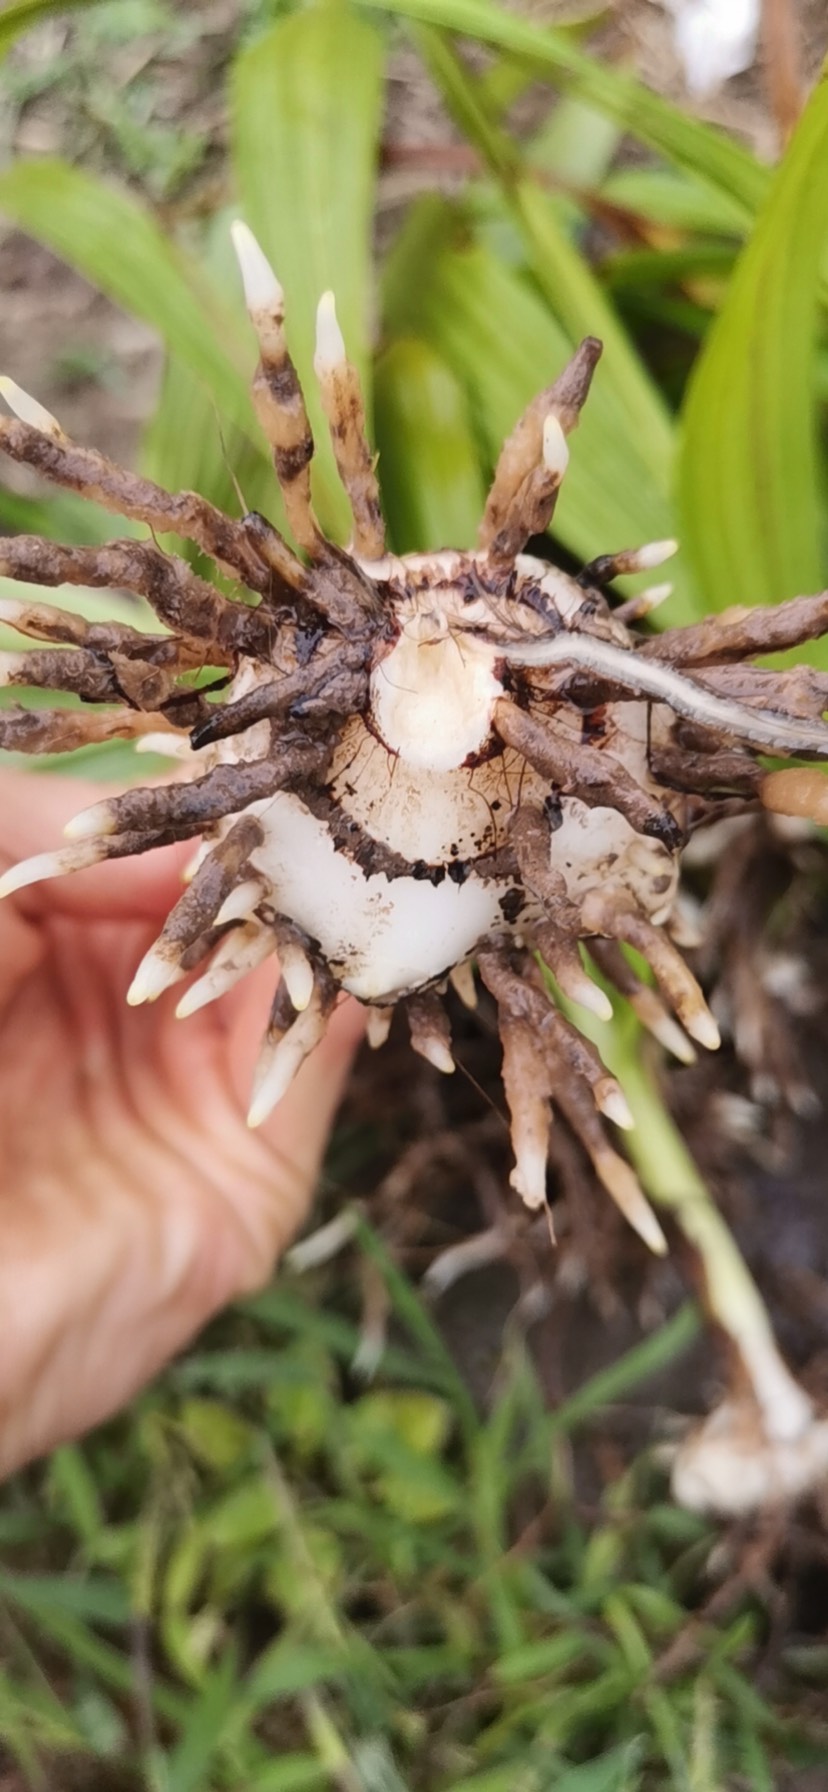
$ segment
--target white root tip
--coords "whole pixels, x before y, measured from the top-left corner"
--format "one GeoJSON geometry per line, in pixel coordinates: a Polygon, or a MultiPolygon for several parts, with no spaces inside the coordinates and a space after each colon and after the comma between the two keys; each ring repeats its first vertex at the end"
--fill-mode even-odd
{"type": "Polygon", "coordinates": [[[167,989],[184,975],[178,963],[160,950],[157,942],[145,955],[138,968],[126,996],[127,1003],[131,1006],[138,1006],[155,1001],[167,989]]]}
{"type": "Polygon", "coordinates": [[[345,364],[347,360],[344,339],[337,320],[334,293],[328,290],[320,298],[317,311],[314,368],[319,378],[345,364]]]}
{"type": "Polygon", "coordinates": [[[685,1028],[694,1040],[708,1050],[717,1050],[721,1044],[721,1036],[719,1028],[710,1010],[705,1006],[692,1015],[685,1013],[682,1017],[685,1028]]]}
{"type": "Polygon", "coordinates": [[[275,949],[275,940],[271,929],[260,925],[258,921],[252,921],[227,936],[219,945],[209,968],[183,996],[176,1009],[176,1017],[183,1020],[225,994],[238,982],[259,966],[275,949]]]}
{"type": "Polygon", "coordinates": [[[177,1018],[181,1020],[186,1019],[203,1007],[207,1005],[221,994],[221,990],[213,988],[206,975],[195,982],[177,1004],[175,1012],[177,1018]]]}
{"type": "Polygon", "coordinates": [[[2,375],[0,379],[0,394],[9,408],[20,420],[43,433],[55,438],[64,438],[65,433],[57,420],[49,411],[8,376],[2,375]]]}
{"type": "Polygon", "coordinates": [[[563,991],[570,999],[606,1023],[613,1018],[613,1007],[608,995],[585,974],[581,979],[570,975],[565,984],[559,979],[563,991]]]}
{"type": "Polygon", "coordinates": [[[623,1091],[613,1078],[597,1084],[594,1092],[597,1108],[602,1115],[623,1130],[633,1130],[635,1125],[634,1119],[623,1091]]]}
{"type": "Polygon", "coordinates": [[[242,278],[246,306],[252,317],[262,313],[281,318],[284,312],[284,295],[283,290],[265,254],[249,227],[242,220],[236,220],[231,226],[231,235],[242,278]]]}
{"type": "Polygon", "coordinates": [[[630,1165],[614,1151],[607,1150],[595,1159],[595,1167],[602,1183],[628,1222],[655,1255],[664,1256],[667,1252],[667,1242],[659,1222],[630,1165]]]}
{"type": "Polygon", "coordinates": [[[220,926],[231,922],[248,920],[264,895],[264,886],[259,879],[246,879],[232,889],[216,914],[215,925],[220,926]]]}
{"type": "Polygon", "coordinates": [[[104,837],[112,834],[116,831],[115,820],[112,814],[112,806],[108,800],[104,800],[88,807],[73,817],[64,827],[64,837],[72,841],[104,837]]]}
{"type": "Polygon", "coordinates": [[[0,621],[16,628],[25,618],[30,606],[18,600],[11,598],[1,598],[0,603],[0,621]]]}
{"type": "Polygon", "coordinates": [[[467,960],[453,968],[449,975],[449,980],[455,992],[465,1007],[471,1011],[476,1010],[478,1005],[478,995],[472,962],[467,960]]]}
{"type": "Polygon", "coordinates": [[[16,676],[21,663],[19,654],[12,652],[0,652],[0,688],[4,688],[10,685],[23,682],[16,676]]]}
{"type": "Polygon", "coordinates": [[[69,847],[52,852],[37,855],[23,860],[8,870],[0,879],[0,900],[30,885],[91,867],[100,862],[104,855],[97,843],[89,842],[85,846],[69,847]]]}
{"type": "Polygon", "coordinates": [[[440,1072],[447,1075],[453,1074],[456,1067],[452,1054],[444,1041],[435,1035],[419,1042],[417,1048],[421,1056],[440,1072]]]}
{"type": "Polygon", "coordinates": [[[381,1008],[374,1006],[367,1006],[365,1010],[366,1018],[366,1036],[369,1047],[373,1050],[379,1049],[387,1040],[391,1027],[394,1011],[392,1007],[381,1008]]]}
{"type": "Polygon", "coordinates": [[[560,483],[565,475],[569,461],[569,451],[565,435],[559,419],[554,413],[549,413],[543,423],[542,455],[545,468],[560,483]]]}
{"type": "Polygon", "coordinates": [[[680,1062],[686,1065],[691,1065],[697,1062],[697,1056],[692,1044],[683,1030],[671,1016],[665,1012],[645,1023],[652,1034],[664,1048],[680,1062]]]}
{"type": "Polygon", "coordinates": [[[263,1123],[288,1090],[305,1059],[323,1036],[327,1023],[317,1001],[303,1012],[288,1030],[277,1040],[266,1039],[256,1068],[251,1104],[247,1118],[247,1125],[253,1130],[263,1123]]]}
{"type": "Polygon", "coordinates": [[[297,1054],[295,1050],[282,1052],[281,1048],[287,1045],[287,1034],[270,1061],[267,1072],[256,1089],[247,1116],[247,1125],[252,1130],[258,1128],[268,1117],[286,1093],[297,1073],[305,1054],[297,1054]]]}
{"type": "Polygon", "coordinates": [[[677,540],[671,538],[643,545],[636,553],[637,570],[642,571],[652,570],[662,564],[678,552],[679,544],[677,540]]]}
{"type": "Polygon", "coordinates": [[[672,582],[668,581],[650,587],[640,593],[637,600],[639,615],[649,615],[673,595],[674,586],[672,582]]]}
{"type": "Polygon", "coordinates": [[[280,957],[281,973],[292,1004],[297,1013],[304,1012],[308,1007],[314,992],[314,973],[312,964],[300,947],[287,948],[283,948],[280,957]]]}
{"type": "Polygon", "coordinates": [[[546,1173],[547,1157],[546,1150],[539,1146],[527,1146],[519,1154],[509,1179],[510,1185],[520,1197],[526,1207],[535,1212],[546,1204],[546,1173]]]}
{"type": "Polygon", "coordinates": [[[188,763],[196,758],[187,736],[164,731],[157,731],[138,736],[134,744],[134,749],[137,753],[156,754],[179,761],[188,763]]]}

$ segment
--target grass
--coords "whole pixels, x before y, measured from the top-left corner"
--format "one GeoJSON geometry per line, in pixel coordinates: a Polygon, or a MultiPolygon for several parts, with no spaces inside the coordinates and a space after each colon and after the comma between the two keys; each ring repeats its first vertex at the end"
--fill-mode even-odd
{"type": "Polygon", "coordinates": [[[507,1337],[490,1409],[477,1412],[425,1306],[363,1221],[347,1274],[330,1269],[280,1282],[216,1328],[129,1417],[84,1446],[58,1450],[41,1482],[41,1509],[31,1505],[32,1476],[8,1490],[0,1518],[5,1567],[0,1577],[3,1647],[0,1704],[5,1741],[30,1770],[43,1752],[86,1751],[99,1762],[132,1758],[145,1784],[174,1792],[197,1788],[382,1787],[495,1789],[681,1787],[774,1783],[772,1760],[819,1754],[807,1725],[783,1721],[753,1688],[749,1663],[764,1626],[760,1606],[741,1595],[715,1625],[694,1609],[715,1539],[703,1522],[665,1500],[663,1469],[645,1455],[586,1509],[573,1479],[573,1439],[600,1432],[603,1412],[688,1351],[700,1321],[690,1305],[550,1414],[521,1336],[507,1337]],[[360,1332],[349,1309],[360,1258],[379,1267],[392,1307],[391,1339],[371,1387],[353,1375],[360,1332]]]}
{"type": "MultiPolygon", "coordinates": [[[[675,594],[659,617],[677,623],[733,601],[774,601],[824,574],[824,251],[828,230],[828,85],[818,88],[778,170],[591,55],[582,35],[480,0],[319,0],[300,8],[246,0],[225,54],[229,153],[211,182],[215,145],[164,120],[158,63],[201,51],[199,18],[156,0],[70,6],[58,57],[2,65],[5,116],[50,99],[78,122],[88,158],[23,156],[0,171],[0,211],[155,331],[165,350],[164,383],[139,454],[151,476],[231,505],[234,475],[249,506],[275,511],[271,475],[246,394],[251,347],[227,247],[227,220],[239,209],[259,231],[285,282],[295,358],[307,377],[313,301],[329,283],[373,401],[385,505],[397,549],[469,543],[495,453],[517,412],[581,333],[601,333],[606,349],[555,523],[558,551],[575,559],[635,541],[682,533],[675,594]],[[461,187],[412,202],[378,263],[371,245],[388,70],[401,46],[414,46],[473,156],[461,187]],[[539,79],[558,92],[553,118],[516,135],[510,108],[539,79]],[[136,44],[155,46],[121,103],[112,97],[107,58],[136,44]],[[625,155],[629,132],[647,152],[625,155]]],[[[689,1349],[701,1322],[689,1305],[551,1412],[521,1334],[508,1330],[488,1403],[479,1409],[425,1302],[363,1218],[343,1260],[277,1285],[221,1322],[123,1419],[7,1487],[0,1502],[0,1737],[28,1785],[63,1784],[70,1758],[86,1763],[84,1785],[140,1784],[156,1792],[547,1792],[773,1791],[784,1768],[828,1767],[825,1725],[814,1714],[828,1674],[824,1645],[797,1642],[756,1685],[769,1612],[737,1572],[721,1586],[722,1542],[702,1522],[670,1505],[659,1451],[583,1484],[608,1414],[689,1349]],[[370,1386],[357,1373],[359,1289],[367,1273],[380,1280],[393,1314],[388,1342],[370,1386]]],[[[68,498],[52,503],[0,492],[0,525],[79,539],[101,524],[68,498]]],[[[19,0],[0,16],[0,55],[57,7],[19,0]]],[[[327,525],[343,524],[324,452],[315,497],[327,525]]],[[[97,374],[68,341],[55,352],[56,381],[97,374]]],[[[127,748],[95,760],[101,776],[132,775],[127,748]]],[[[636,1046],[621,1042],[635,1084],[636,1046]]]]}

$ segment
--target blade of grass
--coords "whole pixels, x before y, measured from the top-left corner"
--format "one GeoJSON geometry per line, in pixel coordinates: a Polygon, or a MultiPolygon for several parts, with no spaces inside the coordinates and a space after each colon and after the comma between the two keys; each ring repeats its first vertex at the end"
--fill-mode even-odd
{"type": "Polygon", "coordinates": [[[600,1371],[556,1408],[547,1421],[547,1437],[568,1434],[587,1419],[624,1397],[648,1379],[685,1354],[700,1333],[701,1317],[695,1304],[687,1301],[657,1330],[605,1369],[600,1371]]]}
{"type": "Polygon", "coordinates": [[[315,489],[323,521],[344,537],[349,527],[347,506],[335,475],[332,454],[312,374],[315,310],[321,292],[333,287],[349,357],[360,372],[368,400],[372,222],[375,169],[383,92],[383,44],[375,29],[337,0],[323,0],[303,11],[282,19],[237,57],[231,85],[231,113],[234,162],[244,214],[274,265],[286,296],[286,329],[303,386],[317,445],[315,489]]]}
{"type": "Polygon", "coordinates": [[[684,535],[695,561],[708,605],[718,610],[734,603],[774,602],[821,588],[825,515],[814,400],[820,273],[828,235],[828,80],[823,80],[810,99],[752,236],[734,271],[722,309],[697,363],[686,400],[680,466],[684,535]]]}
{"type": "Polygon", "coordinates": [[[356,1235],[366,1253],[377,1265],[385,1282],[395,1311],[414,1342],[420,1347],[426,1360],[439,1369],[451,1391],[456,1411],[468,1435],[474,1436],[478,1429],[478,1419],[472,1398],[437,1327],[420,1298],[394,1262],[379,1236],[358,1216],[356,1235]]]}
{"type": "Polygon", "coordinates": [[[164,1765],[164,1792],[200,1792],[209,1781],[209,1769],[220,1749],[223,1735],[234,1712],[239,1694],[238,1674],[234,1651],[229,1650],[214,1670],[206,1676],[197,1696],[193,1700],[175,1748],[167,1755],[164,1765]]]}
{"type": "MultiPolygon", "coordinates": [[[[581,1012],[580,1028],[594,1040],[607,1067],[619,1078],[635,1121],[625,1143],[647,1195],[671,1214],[696,1254],[703,1276],[707,1309],[732,1344],[757,1403],[771,1424],[776,1423],[780,1402],[787,1408],[806,1406],[805,1396],[780,1355],[767,1309],[734,1238],[714,1202],[666,1106],[641,1051],[641,1028],[625,1001],[618,998],[612,1022],[605,1023],[581,1012]]],[[[556,998],[566,1013],[572,1009],[559,992],[556,998]]]]}

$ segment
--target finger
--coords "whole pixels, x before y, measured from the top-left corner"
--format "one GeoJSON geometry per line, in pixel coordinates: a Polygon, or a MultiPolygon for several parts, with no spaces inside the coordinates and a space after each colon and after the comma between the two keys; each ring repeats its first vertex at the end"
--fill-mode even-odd
{"type": "Polygon", "coordinates": [[[43,930],[33,925],[9,903],[0,907],[0,1011],[6,1005],[15,991],[35,969],[48,947],[43,930]]]}
{"type": "MultiPolygon", "coordinates": [[[[180,894],[182,871],[193,851],[193,841],[159,849],[129,860],[117,861],[23,888],[13,899],[20,913],[36,919],[46,914],[154,920],[164,916],[180,894]]],[[[60,848],[66,821],[102,796],[100,785],[39,773],[0,772],[0,871],[32,855],[60,848]]]]}

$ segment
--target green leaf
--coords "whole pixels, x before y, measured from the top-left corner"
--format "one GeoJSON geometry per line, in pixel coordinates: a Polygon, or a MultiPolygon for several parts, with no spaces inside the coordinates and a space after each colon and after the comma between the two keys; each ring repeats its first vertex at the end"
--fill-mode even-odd
{"type": "Polygon", "coordinates": [[[325,1792],[331,1783],[327,1771],[317,1757],[306,1753],[292,1752],[268,1763],[247,1781],[247,1792],[325,1792]]]}
{"type": "Polygon", "coordinates": [[[220,1746],[223,1735],[233,1715],[239,1692],[234,1652],[230,1649],[216,1669],[207,1675],[190,1709],[178,1743],[165,1762],[165,1792],[200,1792],[209,1782],[208,1771],[220,1746]]]}
{"type": "Polygon", "coordinates": [[[525,1681],[549,1675],[558,1675],[586,1657],[593,1659],[600,1653],[587,1631],[575,1632],[561,1629],[556,1635],[520,1645],[492,1662],[491,1672],[495,1680],[504,1685],[522,1685],[525,1681]]]}
{"type": "Polygon", "coordinates": [[[591,1762],[567,1769],[555,1781],[556,1792],[633,1792],[640,1782],[638,1774],[635,1770],[643,1752],[639,1739],[634,1739],[591,1762]]]}
{"type": "Polygon", "coordinates": [[[474,544],[485,496],[478,453],[470,425],[467,403],[460,384],[440,356],[428,344],[409,336],[396,340],[378,361],[375,374],[375,416],[383,506],[392,548],[399,553],[448,547],[469,548],[474,544]]]}
{"type": "Polygon", "coordinates": [[[342,1648],[318,1646],[299,1642],[292,1636],[286,1636],[271,1644],[259,1657],[251,1670],[245,1689],[244,1698],[251,1711],[257,1711],[273,1701],[291,1696],[327,1681],[342,1679],[348,1671],[347,1660],[342,1648]]]}
{"type": "MultiPolygon", "coordinates": [[[[255,339],[243,306],[237,265],[230,238],[230,217],[225,210],[212,219],[205,239],[203,265],[223,300],[238,316],[238,335],[244,347],[246,365],[244,430],[219,412],[214,392],[178,352],[168,356],[159,400],[145,432],[141,457],[142,470],[168,490],[194,489],[232,516],[254,508],[282,523],[280,497],[272,462],[259,439],[251,440],[245,430],[257,433],[246,389],[256,361],[255,339]]],[[[176,549],[192,561],[200,558],[191,545],[181,542],[176,549]]]]}
{"type": "Polygon", "coordinates": [[[313,484],[323,523],[344,538],[349,530],[348,510],[335,473],[331,448],[312,373],[316,305],[323,291],[333,287],[349,357],[361,374],[368,403],[371,255],[375,168],[383,94],[383,45],[376,31],[336,0],[322,2],[279,22],[238,56],[231,85],[232,140],[237,179],[245,217],[273,263],[285,291],[288,338],[304,390],[317,447],[313,484]]]}
{"type": "Polygon", "coordinates": [[[214,1471],[226,1473],[251,1453],[255,1434],[254,1429],[225,1403],[201,1398],[192,1398],[183,1402],[178,1418],[178,1427],[188,1447],[196,1457],[214,1471]]]}
{"type": "Polygon", "coordinates": [[[685,172],[668,167],[632,167],[612,168],[600,189],[601,197],[614,206],[634,212],[650,223],[676,229],[730,236],[743,236],[748,219],[742,206],[723,190],[715,188],[685,172]]]}
{"type": "MultiPolygon", "coordinates": [[[[259,445],[251,442],[237,425],[225,423],[210,389],[179,356],[171,356],[166,365],[159,401],[144,435],[141,452],[141,470],[168,490],[196,490],[232,517],[256,508],[277,521],[280,504],[274,470],[259,445]]],[[[191,561],[201,561],[197,549],[185,542],[178,542],[175,549],[191,561]]],[[[251,340],[250,363],[252,372],[256,350],[251,340]]]]}
{"type": "Polygon", "coordinates": [[[207,389],[223,420],[236,422],[253,436],[255,424],[247,390],[247,372],[252,372],[255,356],[252,344],[246,343],[241,323],[218,297],[206,274],[162,232],[147,210],[127,192],[54,158],[19,162],[0,174],[0,211],[64,259],[125,310],[146,321],[207,389]]]}
{"type": "Polygon", "coordinates": [[[130,1617],[130,1604],[124,1587],[114,1579],[91,1575],[81,1578],[73,1575],[21,1574],[0,1570],[0,1596],[36,1617],[49,1612],[80,1618],[91,1623],[123,1625],[130,1617]]]}
{"type": "MultiPolygon", "coordinates": [[[[449,365],[464,388],[472,416],[481,436],[488,465],[493,467],[502,444],[524,406],[561,369],[571,353],[572,340],[529,282],[470,234],[463,212],[431,199],[415,209],[387,267],[386,320],[394,332],[417,328],[449,365]]],[[[554,536],[585,562],[598,553],[674,535],[675,517],[667,492],[659,488],[649,461],[617,395],[599,365],[587,406],[572,445],[572,455],[554,521],[554,536]]],[[[692,588],[679,563],[670,563],[677,591],[670,607],[671,621],[697,613],[692,588]]]]}
{"type": "MultiPolygon", "coordinates": [[[[103,542],[112,538],[112,518],[100,507],[71,494],[50,489],[48,497],[34,498],[6,489],[0,491],[0,533],[40,534],[66,544],[103,542]]],[[[130,533],[130,525],[124,520],[123,533],[130,533]]]]}
{"type": "Polygon", "coordinates": [[[412,1390],[376,1390],[362,1396],[352,1411],[352,1434],[369,1443],[375,1436],[389,1434],[400,1440],[414,1455],[429,1457],[442,1451],[447,1442],[452,1420],[450,1409],[445,1402],[425,1393],[412,1390]]]}
{"type": "Polygon", "coordinates": [[[539,26],[486,0],[361,0],[365,4],[391,14],[420,20],[500,48],[555,78],[616,121],[642,142],[733,199],[747,219],[759,207],[767,189],[770,174],[747,152],[717,129],[691,118],[626,73],[581,52],[566,31],[539,26]]]}
{"type": "Polygon", "coordinates": [[[605,388],[613,391],[629,432],[634,434],[656,487],[668,494],[674,446],[672,426],[666,406],[639,359],[616,314],[584,258],[578,252],[559,222],[554,202],[522,161],[512,139],[499,128],[474,80],[443,37],[436,31],[415,27],[413,36],[454,119],[486,162],[500,186],[505,205],[519,229],[532,272],[551,309],[573,343],[589,333],[600,337],[603,343],[602,375],[605,388]]]}
{"type": "Polygon", "coordinates": [[[828,80],[823,80],[810,99],[749,243],[737,263],[724,304],[695,369],[685,406],[681,478],[684,537],[695,560],[707,604],[719,610],[733,603],[773,602],[818,589],[823,581],[821,471],[817,445],[814,395],[816,339],[820,272],[828,234],[828,80]]]}

